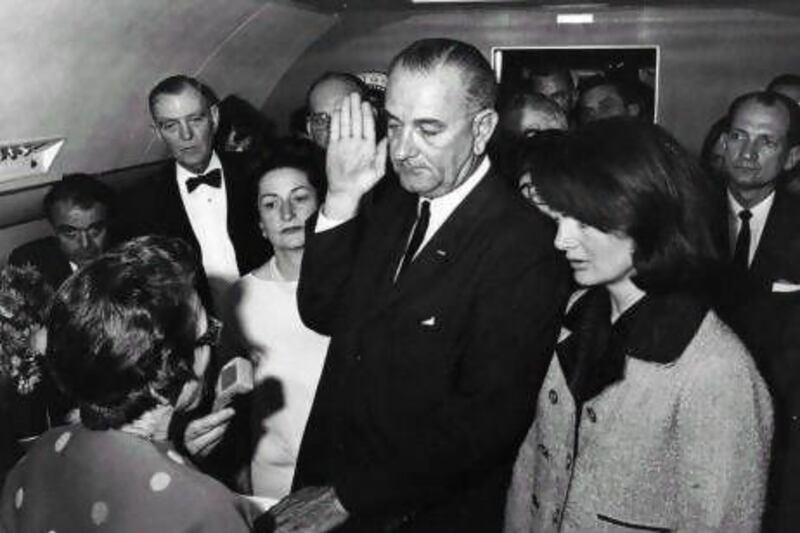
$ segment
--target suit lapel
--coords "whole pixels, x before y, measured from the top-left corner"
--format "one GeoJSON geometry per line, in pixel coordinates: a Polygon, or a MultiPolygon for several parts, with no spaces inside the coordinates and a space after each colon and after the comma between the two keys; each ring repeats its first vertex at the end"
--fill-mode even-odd
{"type": "Polygon", "coordinates": [[[186,240],[199,250],[199,243],[192,228],[184,205],[180,195],[176,175],[175,163],[171,161],[169,170],[166,174],[166,179],[162,180],[163,186],[163,195],[161,195],[161,214],[165,219],[167,229],[171,227],[175,229],[178,236],[186,240]]]}
{"type": "Polygon", "coordinates": [[[456,259],[461,251],[473,241],[474,233],[482,226],[485,219],[490,215],[500,184],[495,179],[491,170],[468,195],[433,236],[410,265],[399,283],[394,284],[394,292],[386,304],[390,304],[407,294],[415,292],[437,278],[441,270],[456,259]]]}
{"type": "Polygon", "coordinates": [[[794,231],[792,219],[794,215],[792,207],[786,192],[779,189],[775,194],[774,202],[768,214],[764,229],[756,250],[750,269],[751,276],[760,283],[763,282],[770,283],[778,273],[774,272],[776,266],[776,257],[791,239],[791,235],[794,231]]]}

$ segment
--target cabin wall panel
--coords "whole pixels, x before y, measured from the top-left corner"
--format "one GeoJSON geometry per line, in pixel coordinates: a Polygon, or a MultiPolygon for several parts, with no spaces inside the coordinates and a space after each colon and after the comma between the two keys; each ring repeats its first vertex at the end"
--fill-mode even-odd
{"type": "Polygon", "coordinates": [[[588,25],[556,25],[556,11],[530,8],[487,8],[437,10],[424,13],[414,12],[374,14],[357,13],[343,16],[341,23],[313,45],[287,73],[266,101],[263,110],[285,128],[289,111],[302,104],[307,86],[325,70],[359,71],[385,68],[391,58],[408,43],[420,38],[439,36],[456,38],[473,43],[489,57],[492,46],[651,45],[659,45],[661,52],[659,121],[673,132],[690,150],[698,151],[709,126],[724,113],[730,100],[739,93],[760,88],[775,74],[800,70],[795,49],[800,42],[800,27],[797,16],[751,9],[651,8],[612,8],[594,11],[596,23],[588,25]]]}

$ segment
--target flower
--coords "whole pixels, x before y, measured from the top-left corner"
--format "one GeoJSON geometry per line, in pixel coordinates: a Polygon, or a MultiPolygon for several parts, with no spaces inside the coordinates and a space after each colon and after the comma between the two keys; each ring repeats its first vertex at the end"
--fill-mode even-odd
{"type": "Polygon", "coordinates": [[[34,266],[28,265],[21,267],[9,265],[0,270],[0,374],[11,380],[18,393],[25,395],[32,393],[42,380],[44,354],[39,340],[45,317],[54,292],[34,266]]]}

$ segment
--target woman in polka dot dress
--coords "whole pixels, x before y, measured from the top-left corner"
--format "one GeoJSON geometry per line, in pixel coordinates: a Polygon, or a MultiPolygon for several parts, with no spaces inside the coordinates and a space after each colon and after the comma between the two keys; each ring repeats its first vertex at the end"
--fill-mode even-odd
{"type": "Polygon", "coordinates": [[[214,321],[205,312],[192,286],[194,274],[189,247],[177,239],[145,237],[126,243],[86,267],[64,284],[56,297],[48,321],[49,334],[47,356],[55,381],[80,405],[81,423],[54,429],[43,435],[7,477],[0,504],[0,532],[113,532],[251,532],[260,512],[251,504],[195,468],[170,446],[167,436],[172,414],[197,407],[202,395],[201,378],[206,369],[215,335],[214,321]]]}

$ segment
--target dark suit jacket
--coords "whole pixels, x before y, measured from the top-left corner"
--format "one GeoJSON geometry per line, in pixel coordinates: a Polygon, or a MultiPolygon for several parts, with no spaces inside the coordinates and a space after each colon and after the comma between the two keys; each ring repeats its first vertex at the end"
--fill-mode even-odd
{"type": "Polygon", "coordinates": [[[13,265],[22,266],[28,264],[33,265],[53,288],[57,289],[61,284],[72,272],[68,259],[61,250],[56,237],[51,236],[29,242],[16,248],[11,252],[8,262],[13,265]]]}
{"type": "MultiPolygon", "coordinates": [[[[783,188],[778,188],[760,240],[748,272],[744,274],[731,267],[724,277],[719,299],[722,315],[746,343],[760,363],[768,363],[764,359],[771,343],[776,338],[773,326],[781,323],[780,318],[770,309],[769,302],[775,301],[778,294],[773,292],[773,282],[781,280],[800,283],[800,196],[783,188]]],[[[727,229],[727,217],[724,222],[727,229]]]]}
{"type": "Polygon", "coordinates": [[[748,273],[744,274],[733,269],[728,272],[720,292],[720,312],[749,348],[772,392],[775,408],[775,432],[773,440],[771,469],[764,521],[765,531],[796,531],[800,526],[800,497],[800,416],[800,335],[796,330],[800,325],[800,292],[773,292],[773,283],[780,280],[800,285],[800,196],[782,187],[778,189],[761,238],[748,273]]]}
{"type": "MultiPolygon", "coordinates": [[[[169,160],[151,176],[135,187],[122,207],[119,228],[126,238],[149,234],[156,234],[179,237],[193,245],[199,254],[200,247],[182,203],[175,173],[175,161],[169,160]]],[[[254,179],[246,170],[246,163],[235,155],[219,153],[223,168],[228,208],[227,227],[229,236],[233,245],[240,274],[244,274],[265,262],[268,256],[269,246],[260,233],[258,225],[254,179]]],[[[198,287],[205,302],[209,302],[207,285],[203,276],[198,287]]]]}
{"type": "Polygon", "coordinates": [[[315,235],[313,218],[309,225],[298,296],[301,315],[309,326],[333,337],[301,447],[294,487],[331,484],[353,517],[344,528],[351,531],[377,531],[409,528],[415,531],[495,531],[501,527],[505,493],[513,459],[532,418],[536,395],[549,363],[568,286],[565,266],[554,250],[552,226],[519,198],[491,172],[467,197],[422,250],[396,285],[392,280],[416,214],[416,197],[394,186],[374,202],[368,199],[357,218],[315,235]]]}

